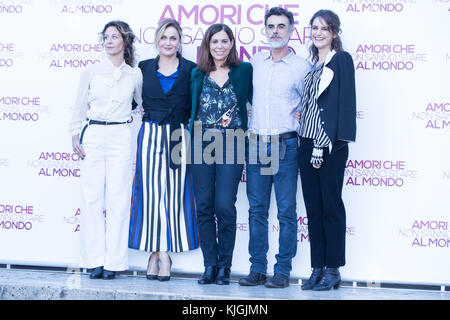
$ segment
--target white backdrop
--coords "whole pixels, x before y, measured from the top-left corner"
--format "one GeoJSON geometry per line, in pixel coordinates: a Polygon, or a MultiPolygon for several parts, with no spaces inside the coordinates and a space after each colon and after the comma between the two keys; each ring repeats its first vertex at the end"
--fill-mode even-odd
{"type": "MultiPolygon", "coordinates": [[[[227,23],[235,32],[241,58],[246,62],[255,52],[268,49],[262,32],[265,9],[280,4],[295,13],[296,27],[290,45],[297,54],[306,58],[309,43],[307,25],[312,14],[322,8],[332,9],[341,17],[344,48],[353,55],[356,70],[358,121],[357,142],[350,145],[350,155],[345,177],[344,195],[347,211],[347,265],[341,269],[344,280],[361,281],[450,285],[450,216],[449,211],[450,181],[450,44],[448,40],[450,0],[340,0],[236,1],[174,0],[168,6],[161,1],[128,0],[0,0],[0,263],[76,267],[79,235],[79,158],[72,153],[68,125],[82,67],[103,58],[98,34],[109,20],[118,19],[128,22],[138,37],[136,45],[139,60],[154,58],[153,37],[158,21],[163,18],[175,18],[180,21],[185,33],[183,55],[196,62],[198,46],[208,25],[218,22],[227,23]]],[[[237,238],[232,270],[233,274],[246,274],[248,270],[248,208],[244,176],[238,194],[237,238]]],[[[299,180],[298,201],[298,251],[293,263],[292,277],[306,278],[310,272],[307,220],[299,180]]],[[[172,256],[175,272],[199,273],[203,271],[202,255],[200,249],[172,256]]],[[[274,257],[278,246],[278,226],[274,196],[272,195],[270,230],[269,274],[273,272],[274,257]]],[[[141,270],[146,268],[148,254],[130,249],[130,269],[141,270]]],[[[136,120],[131,124],[136,134],[140,123],[136,120]]]]}

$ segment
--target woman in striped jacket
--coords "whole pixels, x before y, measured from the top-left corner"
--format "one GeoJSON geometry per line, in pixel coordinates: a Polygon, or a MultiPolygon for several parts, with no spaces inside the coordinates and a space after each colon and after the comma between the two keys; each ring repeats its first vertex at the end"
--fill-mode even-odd
{"type": "Polygon", "coordinates": [[[311,51],[314,68],[305,76],[300,125],[300,147],[299,164],[303,194],[308,220],[308,227],[311,250],[311,264],[313,271],[309,280],[301,286],[303,290],[327,290],[339,287],[341,280],[338,268],[345,265],[346,214],[342,196],[344,172],[349,152],[348,143],[356,140],[356,111],[355,72],[353,62],[349,53],[343,51],[340,36],[340,18],[331,10],[320,10],[310,19],[312,44],[311,51]]]}

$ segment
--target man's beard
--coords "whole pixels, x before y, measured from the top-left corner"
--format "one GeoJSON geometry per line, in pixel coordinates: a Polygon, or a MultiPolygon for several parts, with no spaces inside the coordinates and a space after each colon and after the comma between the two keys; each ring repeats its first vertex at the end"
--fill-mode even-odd
{"type": "Polygon", "coordinates": [[[280,49],[284,47],[284,46],[288,44],[289,38],[281,39],[281,41],[276,41],[269,38],[268,41],[271,48],[272,49],[280,49]]]}

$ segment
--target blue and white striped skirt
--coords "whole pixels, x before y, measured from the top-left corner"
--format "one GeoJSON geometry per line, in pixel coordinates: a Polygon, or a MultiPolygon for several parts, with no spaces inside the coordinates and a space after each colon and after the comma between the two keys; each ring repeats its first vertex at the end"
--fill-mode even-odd
{"type": "Polygon", "coordinates": [[[186,136],[182,136],[183,147],[181,148],[182,164],[176,169],[172,169],[169,164],[169,150],[170,124],[160,125],[150,121],[144,121],[138,135],[135,179],[134,177],[129,235],[129,248],[152,252],[161,251],[182,252],[198,248],[199,246],[192,176],[186,162],[186,136]]]}

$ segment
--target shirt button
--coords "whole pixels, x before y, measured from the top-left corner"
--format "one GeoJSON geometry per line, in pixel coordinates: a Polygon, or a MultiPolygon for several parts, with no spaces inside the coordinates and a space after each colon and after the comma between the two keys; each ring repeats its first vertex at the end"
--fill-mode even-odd
{"type": "Polygon", "coordinates": [[[325,124],[326,123],[322,121],[321,124],[325,124]]]}
{"type": "Polygon", "coordinates": [[[323,108],[321,108],[320,111],[323,111],[323,108]]]}

